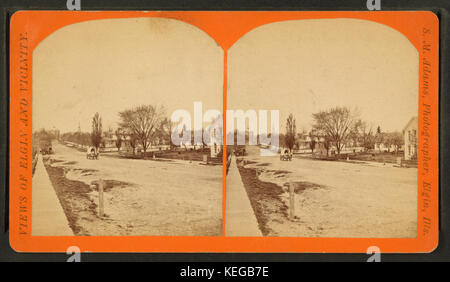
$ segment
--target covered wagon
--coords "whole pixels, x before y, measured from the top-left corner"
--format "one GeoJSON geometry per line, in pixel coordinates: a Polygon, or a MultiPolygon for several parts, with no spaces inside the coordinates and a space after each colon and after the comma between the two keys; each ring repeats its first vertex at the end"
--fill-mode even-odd
{"type": "Polygon", "coordinates": [[[42,155],[51,154],[53,153],[52,146],[52,145],[51,141],[47,140],[40,140],[39,144],[40,150],[40,152],[42,155]]]}
{"type": "Polygon", "coordinates": [[[292,152],[288,149],[283,149],[285,150],[281,150],[280,159],[282,161],[291,161],[292,159],[292,152]]]}
{"type": "Polygon", "coordinates": [[[91,146],[90,145],[87,149],[87,156],[86,154],[87,159],[98,159],[99,153],[99,149],[91,146]]]}

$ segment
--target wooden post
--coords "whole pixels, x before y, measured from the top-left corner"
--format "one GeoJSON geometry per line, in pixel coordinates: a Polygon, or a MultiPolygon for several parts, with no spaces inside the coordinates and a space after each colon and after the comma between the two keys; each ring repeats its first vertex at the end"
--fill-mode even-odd
{"type": "Polygon", "coordinates": [[[396,159],[397,163],[397,165],[400,167],[402,167],[402,158],[401,157],[397,157],[397,161],[396,159]]]}
{"type": "Polygon", "coordinates": [[[289,198],[290,202],[289,209],[289,218],[290,220],[294,220],[295,216],[295,194],[294,183],[291,182],[289,185],[289,198]]]}
{"type": "Polygon", "coordinates": [[[99,179],[98,185],[99,197],[99,217],[103,217],[104,215],[104,183],[102,179],[99,179]]]}

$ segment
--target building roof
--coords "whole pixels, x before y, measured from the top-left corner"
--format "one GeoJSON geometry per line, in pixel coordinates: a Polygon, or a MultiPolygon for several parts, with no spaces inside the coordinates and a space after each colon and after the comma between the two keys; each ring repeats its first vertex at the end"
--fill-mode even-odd
{"type": "Polygon", "coordinates": [[[402,131],[402,132],[406,132],[405,131],[412,123],[416,123],[417,125],[418,121],[418,117],[412,117],[410,120],[405,126],[402,131]]]}

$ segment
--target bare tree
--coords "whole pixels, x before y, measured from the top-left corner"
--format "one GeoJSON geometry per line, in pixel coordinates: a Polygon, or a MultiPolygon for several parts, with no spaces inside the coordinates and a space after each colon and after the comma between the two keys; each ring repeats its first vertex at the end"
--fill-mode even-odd
{"type": "Polygon", "coordinates": [[[328,157],[329,155],[329,151],[331,147],[331,142],[330,138],[331,137],[325,136],[323,141],[323,145],[326,150],[326,156],[328,157]]]}
{"type": "Polygon", "coordinates": [[[349,108],[345,107],[337,107],[326,111],[323,111],[313,114],[314,124],[313,128],[319,131],[324,133],[324,135],[328,136],[331,142],[333,142],[336,147],[337,153],[339,154],[345,145],[348,139],[356,121],[356,113],[353,113],[349,108]]]}
{"type": "Polygon", "coordinates": [[[121,119],[120,126],[135,135],[143,150],[143,156],[145,157],[148,148],[153,140],[159,129],[164,118],[165,112],[164,108],[160,108],[150,105],[143,105],[135,108],[126,110],[119,113],[121,119]]]}
{"type": "Polygon", "coordinates": [[[396,152],[397,154],[399,149],[403,144],[404,146],[404,140],[403,135],[399,132],[393,132],[392,135],[392,142],[395,147],[396,152]]]}
{"type": "Polygon", "coordinates": [[[129,142],[130,146],[132,149],[133,156],[135,154],[135,150],[137,143],[137,138],[135,134],[133,133],[132,132],[129,136],[129,142]]]}
{"type": "Polygon", "coordinates": [[[376,137],[377,136],[372,133],[372,127],[367,125],[367,123],[363,121],[359,120],[357,123],[359,124],[359,135],[360,143],[364,148],[365,152],[366,151],[370,149],[374,149],[374,146],[376,142],[376,137]]]}
{"type": "Polygon", "coordinates": [[[164,118],[161,123],[159,131],[159,135],[162,140],[166,140],[167,144],[169,144],[169,149],[171,150],[173,144],[171,138],[171,134],[173,126],[173,122],[168,118],[164,118]]]}
{"type": "Polygon", "coordinates": [[[378,144],[380,151],[381,149],[381,144],[384,144],[385,140],[386,134],[384,134],[381,130],[380,126],[377,127],[377,132],[375,136],[375,143],[378,144]]]}
{"type": "Polygon", "coordinates": [[[361,136],[360,132],[362,127],[363,121],[359,119],[360,120],[355,121],[349,135],[349,138],[352,142],[352,147],[362,146],[361,145],[361,136]]]}
{"type": "Polygon", "coordinates": [[[291,151],[294,146],[295,142],[296,130],[296,122],[294,117],[293,114],[290,114],[286,121],[286,128],[285,143],[286,147],[291,151]]]}
{"type": "Polygon", "coordinates": [[[119,153],[122,145],[122,133],[119,127],[115,132],[116,138],[115,144],[118,149],[119,153]]]}
{"type": "Polygon", "coordinates": [[[310,144],[311,153],[314,154],[314,150],[316,146],[316,137],[313,131],[310,131],[309,133],[310,141],[310,142],[309,146],[310,144]]]}
{"type": "MultiPolygon", "coordinates": [[[[182,129],[183,135],[185,131],[186,133],[187,131],[187,129],[186,124],[184,124],[182,129]]],[[[184,144],[185,150],[186,152],[187,150],[187,146],[186,142],[182,142],[183,146],[184,144]]]]}
{"type": "Polygon", "coordinates": [[[101,143],[102,143],[102,120],[98,112],[96,112],[93,118],[92,123],[91,142],[93,146],[97,149],[99,148],[101,143]]]}
{"type": "Polygon", "coordinates": [[[390,152],[391,145],[392,146],[396,147],[395,148],[396,153],[398,153],[398,150],[404,143],[403,135],[399,132],[392,132],[388,133],[384,133],[384,143],[388,148],[388,152],[390,152]]]}

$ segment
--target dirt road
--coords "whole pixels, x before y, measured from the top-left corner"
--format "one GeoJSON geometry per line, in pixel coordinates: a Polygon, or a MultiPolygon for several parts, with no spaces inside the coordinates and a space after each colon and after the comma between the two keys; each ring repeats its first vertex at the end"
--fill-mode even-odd
{"type": "MultiPolygon", "coordinates": [[[[399,168],[378,163],[358,163],[316,160],[301,158],[295,158],[291,161],[280,161],[279,156],[269,157],[262,157],[258,155],[258,150],[249,148],[250,155],[244,158],[247,163],[240,168],[251,169],[255,172],[244,177],[257,177],[256,182],[253,178],[251,194],[258,196],[258,200],[252,203],[260,202],[259,207],[267,210],[274,209],[274,212],[262,213],[267,236],[333,237],[416,237],[417,229],[417,168],[399,168]],[[288,182],[296,182],[296,222],[289,221],[287,217],[287,209],[289,202],[287,187],[288,182]],[[263,192],[262,186],[266,189],[279,189],[274,200],[274,196],[261,196],[263,192]]],[[[252,185],[246,185],[247,190],[252,185]]]]}
{"type": "Polygon", "coordinates": [[[196,162],[165,160],[142,160],[126,159],[101,155],[99,160],[88,160],[85,153],[61,144],[54,144],[55,153],[46,162],[49,173],[64,209],[74,230],[77,235],[122,235],[201,236],[220,235],[222,227],[222,166],[206,166],[196,162]],[[105,218],[99,218],[97,209],[98,197],[98,192],[89,188],[90,183],[101,178],[106,181],[107,185],[105,193],[105,218]]]}

